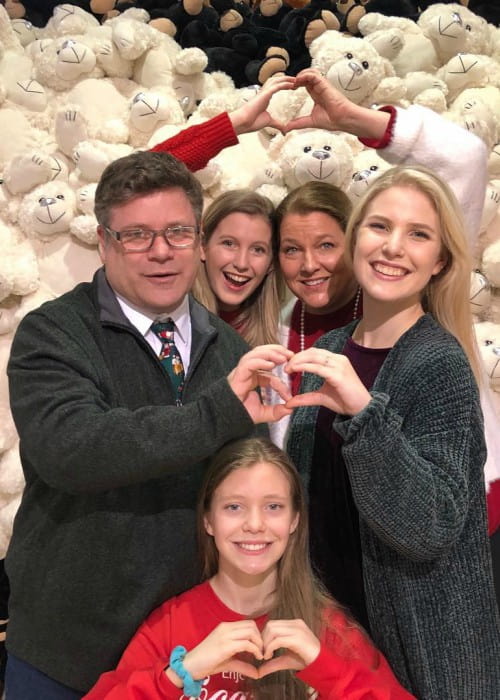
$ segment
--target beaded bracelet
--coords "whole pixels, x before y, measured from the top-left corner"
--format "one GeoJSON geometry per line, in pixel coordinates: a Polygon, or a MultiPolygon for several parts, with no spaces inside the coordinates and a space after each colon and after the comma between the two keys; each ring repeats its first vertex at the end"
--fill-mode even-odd
{"type": "Polygon", "coordinates": [[[195,681],[188,670],[184,668],[183,661],[187,652],[186,648],[180,645],[172,650],[170,657],[169,666],[177,675],[181,680],[183,684],[183,690],[186,697],[198,698],[200,696],[202,688],[202,681],[195,681]]]}

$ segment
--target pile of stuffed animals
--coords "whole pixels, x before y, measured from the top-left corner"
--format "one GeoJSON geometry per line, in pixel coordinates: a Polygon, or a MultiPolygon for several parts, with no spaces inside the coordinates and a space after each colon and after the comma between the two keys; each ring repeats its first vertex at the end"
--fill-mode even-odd
{"type": "MultiPolygon", "coordinates": [[[[4,555],[23,483],[17,452],[17,437],[8,406],[6,367],[12,336],[21,318],[31,309],[90,278],[99,264],[93,203],[96,183],[107,163],[138,148],[148,148],[187,126],[241,105],[271,75],[285,71],[291,74],[309,65],[319,68],[336,87],[359,104],[425,105],[476,133],[490,148],[489,175],[471,297],[481,355],[500,412],[500,29],[493,3],[427,3],[348,0],[298,0],[289,6],[281,0],[262,0],[254,7],[232,0],[153,0],[141,2],[93,0],[61,5],[55,2],[7,0],[0,8],[0,294],[0,558],[4,555]]],[[[251,186],[277,202],[291,189],[317,175],[321,153],[330,160],[328,181],[345,189],[355,199],[375,176],[389,165],[376,153],[347,135],[316,130],[286,134],[263,133],[242,135],[240,144],[222,152],[198,175],[208,201],[229,188],[251,186]]],[[[271,110],[284,122],[308,110],[308,95],[299,90],[273,95],[271,110]]],[[[488,481],[500,480],[500,473],[487,475],[488,481]]]]}

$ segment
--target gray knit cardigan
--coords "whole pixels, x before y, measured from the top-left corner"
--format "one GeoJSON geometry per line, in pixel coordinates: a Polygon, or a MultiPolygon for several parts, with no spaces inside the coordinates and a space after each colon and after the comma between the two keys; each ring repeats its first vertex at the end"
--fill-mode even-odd
{"type": "MultiPolygon", "coordinates": [[[[342,450],[360,520],[363,575],[370,625],[374,640],[387,657],[400,681],[421,700],[492,700],[500,697],[500,624],[493,588],[486,524],[483,468],[485,453],[482,420],[477,388],[468,362],[457,341],[427,314],[402,336],[389,353],[372,387],[372,401],[355,417],[334,416],[332,427],[344,440],[342,450]]],[[[308,485],[312,464],[318,407],[302,407],[294,415],[287,448],[308,485]]],[[[315,345],[340,354],[356,323],[324,335],[315,345]]],[[[323,380],[313,374],[304,375],[301,393],[317,389],[323,380]]]]}

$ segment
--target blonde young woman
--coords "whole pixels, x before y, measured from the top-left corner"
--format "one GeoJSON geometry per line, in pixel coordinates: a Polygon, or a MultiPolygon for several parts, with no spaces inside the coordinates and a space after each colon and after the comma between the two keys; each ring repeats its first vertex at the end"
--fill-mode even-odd
{"type": "Polygon", "coordinates": [[[486,453],[478,387],[479,371],[469,304],[470,260],[458,203],[449,188],[428,169],[404,167],[390,170],[377,179],[352,213],[346,232],[346,257],[363,292],[363,317],[325,335],[311,348],[297,354],[288,362],[288,372],[304,372],[300,393],[286,404],[295,409],[287,448],[307,483],[313,559],[330,591],[366,625],[404,686],[421,700],[443,698],[478,699],[496,697],[500,683],[500,622],[493,589],[487,534],[483,469],[486,453]]]}

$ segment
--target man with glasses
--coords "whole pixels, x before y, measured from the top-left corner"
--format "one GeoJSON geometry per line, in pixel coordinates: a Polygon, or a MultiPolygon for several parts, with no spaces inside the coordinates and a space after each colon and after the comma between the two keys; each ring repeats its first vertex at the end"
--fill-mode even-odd
{"type": "Polygon", "coordinates": [[[11,584],[7,679],[7,700],[73,699],[82,697],[102,672],[114,668],[131,635],[154,606],[197,582],[194,505],[206,460],[228,440],[252,433],[256,424],[282,416],[284,408],[263,406],[255,391],[258,370],[267,370],[287,357],[277,345],[251,351],[232,329],[189,296],[200,262],[199,228],[202,206],[201,186],[185,166],[167,153],[136,152],[107,166],[96,191],[95,208],[103,266],[91,282],[78,285],[74,290],[26,315],[14,339],[8,371],[12,409],[18,430],[26,485],[6,562],[11,584]]]}

